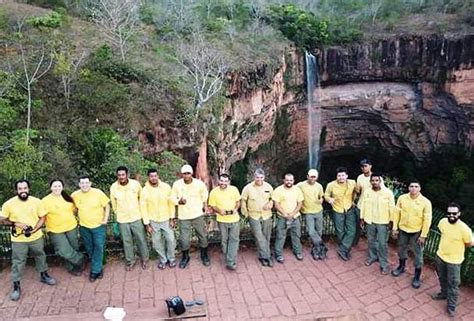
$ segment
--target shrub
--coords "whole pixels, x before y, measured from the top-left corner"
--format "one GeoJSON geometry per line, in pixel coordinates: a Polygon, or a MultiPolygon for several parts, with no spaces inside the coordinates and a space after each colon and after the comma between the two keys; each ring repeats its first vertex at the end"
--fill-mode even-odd
{"type": "Polygon", "coordinates": [[[272,25],[283,33],[287,38],[295,43],[299,47],[309,49],[316,47],[318,45],[326,44],[329,40],[328,27],[328,22],[325,20],[318,20],[313,13],[302,10],[293,5],[282,5],[278,6],[271,6],[267,19],[272,25]]]}
{"type": "Polygon", "coordinates": [[[31,24],[33,27],[40,28],[50,28],[54,29],[60,27],[62,23],[64,18],[63,15],[62,15],[55,11],[53,11],[50,15],[38,16],[31,17],[27,19],[27,23],[31,24]]]}

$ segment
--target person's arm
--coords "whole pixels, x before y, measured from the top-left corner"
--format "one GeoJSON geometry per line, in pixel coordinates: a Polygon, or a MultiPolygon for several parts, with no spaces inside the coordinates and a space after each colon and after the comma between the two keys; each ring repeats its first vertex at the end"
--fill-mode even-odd
{"type": "Polygon", "coordinates": [[[297,213],[299,213],[300,210],[303,204],[303,201],[298,201],[296,206],[295,208],[289,215],[293,218],[295,217],[297,213]]]}
{"type": "Polygon", "coordinates": [[[142,189],[140,193],[139,203],[140,205],[140,211],[142,218],[143,224],[145,225],[147,232],[151,234],[153,232],[151,228],[148,210],[148,203],[147,205],[148,200],[148,196],[146,190],[147,189],[142,189]]]}
{"type": "Polygon", "coordinates": [[[332,192],[333,192],[332,190],[333,188],[331,183],[329,183],[326,188],[326,190],[324,196],[325,200],[331,205],[333,205],[335,200],[333,197],[332,192]]]}
{"type": "Polygon", "coordinates": [[[108,219],[110,214],[110,203],[107,203],[104,207],[104,218],[102,222],[102,225],[106,225],[108,223],[108,219]]]}
{"type": "Polygon", "coordinates": [[[274,206],[277,211],[277,213],[278,215],[284,217],[282,218],[286,218],[290,215],[283,210],[285,209],[283,209],[278,201],[274,201],[274,206]]]}
{"type": "Polygon", "coordinates": [[[46,220],[46,216],[42,216],[42,218],[41,216],[31,232],[31,234],[32,234],[38,231],[42,227],[46,220]]]}
{"type": "Polygon", "coordinates": [[[115,193],[116,193],[114,185],[112,185],[110,189],[110,199],[113,211],[116,212],[117,208],[117,201],[115,197],[115,193]]]}
{"type": "Polygon", "coordinates": [[[395,201],[393,193],[391,190],[387,189],[389,192],[389,229],[390,231],[393,227],[394,215],[396,209],[395,205],[395,201]]]}
{"type": "Polygon", "coordinates": [[[240,202],[241,204],[240,206],[241,212],[244,217],[248,217],[249,216],[248,211],[247,204],[248,196],[248,188],[246,187],[245,186],[242,192],[242,197],[240,202]]]}
{"type": "Polygon", "coordinates": [[[429,232],[430,227],[432,219],[432,207],[431,202],[427,200],[425,205],[423,209],[423,220],[421,232],[418,242],[421,246],[423,246],[429,232]]]}

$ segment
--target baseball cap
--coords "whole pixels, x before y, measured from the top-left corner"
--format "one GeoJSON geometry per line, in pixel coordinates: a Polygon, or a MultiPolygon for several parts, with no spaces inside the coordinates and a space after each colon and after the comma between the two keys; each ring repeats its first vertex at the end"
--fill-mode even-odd
{"type": "Polygon", "coordinates": [[[193,171],[193,168],[188,164],[184,165],[181,168],[181,173],[191,173],[192,175],[193,171]]]}
{"type": "Polygon", "coordinates": [[[372,165],[371,161],[368,159],[362,159],[360,162],[360,164],[361,166],[366,165],[372,165]]]}
{"type": "Polygon", "coordinates": [[[318,176],[318,171],[315,169],[310,169],[307,174],[309,176],[318,176]]]}

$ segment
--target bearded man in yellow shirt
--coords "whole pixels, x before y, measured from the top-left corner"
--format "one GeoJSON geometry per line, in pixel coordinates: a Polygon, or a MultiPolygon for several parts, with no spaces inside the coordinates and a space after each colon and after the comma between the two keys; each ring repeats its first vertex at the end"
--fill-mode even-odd
{"type": "Polygon", "coordinates": [[[388,253],[388,241],[395,204],[393,192],[382,185],[382,179],[381,175],[374,173],[370,177],[371,188],[364,191],[359,202],[361,215],[360,220],[361,228],[367,227],[368,251],[368,256],[365,262],[366,267],[371,265],[378,260],[380,264],[381,273],[386,276],[389,272],[388,253]]]}
{"type": "Polygon", "coordinates": [[[240,194],[238,190],[235,186],[230,185],[230,178],[228,174],[221,174],[219,177],[219,186],[213,189],[210,193],[208,203],[212,208],[217,217],[217,220],[221,234],[221,244],[222,252],[224,253],[226,262],[226,268],[235,272],[236,268],[237,255],[239,246],[240,223],[240,217],[238,211],[240,204],[240,194]]]}
{"type": "Polygon", "coordinates": [[[293,253],[300,262],[304,257],[301,242],[301,233],[300,210],[302,206],[304,198],[301,189],[294,185],[294,177],[291,173],[284,176],[283,184],[276,188],[272,195],[275,208],[278,214],[276,228],[275,253],[276,261],[284,264],[283,249],[287,234],[288,228],[290,232],[293,253]]]}
{"type": "Polygon", "coordinates": [[[350,254],[356,232],[356,212],[354,204],[354,200],[356,195],[356,181],[348,179],[347,169],[344,167],[338,167],[336,170],[336,179],[327,185],[325,193],[325,199],[332,207],[333,215],[332,215],[339,245],[338,246],[337,252],[341,259],[347,261],[351,259],[351,254],[350,254]]]}
{"type": "Polygon", "coordinates": [[[394,216],[392,233],[394,238],[398,237],[398,245],[399,265],[396,269],[392,271],[392,275],[396,277],[405,272],[406,262],[408,255],[408,246],[410,246],[415,255],[415,273],[412,282],[412,287],[418,289],[421,285],[421,275],[423,263],[423,252],[424,244],[429,232],[432,218],[432,206],[430,201],[421,194],[421,184],[416,180],[412,180],[409,185],[409,193],[401,195],[398,199],[394,216]]]}
{"type": "Polygon", "coordinates": [[[91,263],[89,281],[93,282],[103,277],[103,259],[106,235],[106,225],[108,221],[110,210],[109,198],[100,189],[92,188],[90,179],[88,175],[84,175],[79,178],[79,184],[80,190],[75,191],[71,196],[78,210],[80,229],[80,235],[91,263]]]}
{"type": "Polygon", "coordinates": [[[139,199],[142,188],[138,181],[129,178],[129,172],[127,167],[123,166],[119,166],[116,171],[117,181],[112,184],[110,188],[110,197],[113,209],[116,215],[116,221],[118,222],[122,239],[125,257],[127,271],[131,271],[135,265],[134,242],[136,242],[141,260],[141,266],[143,270],[147,269],[147,265],[149,258],[149,253],[144,225],[142,221],[142,215],[140,211],[139,199]]]}
{"type": "Polygon", "coordinates": [[[175,252],[176,248],[176,242],[174,233],[174,229],[176,224],[175,211],[175,206],[172,202],[171,197],[171,186],[160,180],[158,173],[156,169],[148,169],[148,181],[142,190],[140,196],[140,203],[143,219],[147,232],[151,234],[153,247],[159,255],[159,262],[157,266],[160,269],[164,269],[167,263],[170,268],[174,268],[176,264],[175,252]]]}
{"type": "Polygon", "coordinates": [[[40,274],[40,281],[48,285],[55,285],[57,281],[46,272],[48,268],[45,255],[43,234],[41,228],[45,221],[45,217],[46,213],[43,208],[40,200],[29,195],[30,183],[26,180],[20,180],[15,183],[16,195],[3,204],[0,216],[0,224],[12,225],[12,268],[11,275],[13,284],[13,288],[10,296],[11,300],[16,301],[20,299],[21,293],[20,282],[29,252],[34,257],[35,261],[36,269],[40,274]]]}
{"type": "Polygon", "coordinates": [[[459,219],[461,215],[460,206],[456,203],[450,203],[447,208],[446,218],[441,219],[438,225],[441,236],[437,253],[436,262],[438,275],[441,291],[432,295],[432,300],[447,300],[447,312],[450,317],[454,317],[456,313],[456,308],[459,295],[460,276],[462,263],[464,259],[465,248],[474,246],[472,229],[459,219]]]}

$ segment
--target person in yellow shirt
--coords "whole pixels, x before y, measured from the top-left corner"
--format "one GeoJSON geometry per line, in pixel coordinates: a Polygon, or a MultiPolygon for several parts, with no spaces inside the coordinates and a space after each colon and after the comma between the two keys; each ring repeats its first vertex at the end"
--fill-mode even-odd
{"type": "Polygon", "coordinates": [[[140,206],[143,219],[147,232],[151,235],[153,247],[159,256],[159,262],[157,266],[160,269],[164,269],[167,263],[170,268],[174,268],[176,264],[175,252],[176,248],[176,242],[174,232],[174,228],[176,223],[175,212],[175,206],[171,199],[171,186],[160,180],[157,169],[148,169],[148,180],[141,192],[140,197],[140,206]]]}
{"type": "Polygon", "coordinates": [[[140,209],[139,199],[142,188],[138,181],[129,178],[129,171],[127,167],[123,166],[119,166],[116,171],[117,181],[112,184],[110,188],[110,198],[113,210],[116,216],[116,221],[118,222],[124,250],[126,264],[125,269],[130,272],[135,264],[134,243],[136,243],[141,260],[141,265],[142,269],[146,270],[149,258],[149,253],[145,230],[140,209]]]}
{"type": "Polygon", "coordinates": [[[360,209],[361,215],[360,220],[361,228],[367,227],[368,251],[368,256],[365,262],[366,267],[371,265],[378,260],[380,264],[381,273],[386,276],[389,272],[388,251],[388,239],[391,226],[392,218],[395,207],[394,195],[392,191],[382,185],[382,180],[381,175],[374,173],[370,177],[371,188],[365,191],[362,195],[360,201],[360,209]]]}
{"type": "Polygon", "coordinates": [[[398,238],[398,245],[399,265],[396,269],[392,271],[392,275],[396,277],[405,272],[406,262],[408,255],[408,245],[415,254],[415,273],[412,282],[412,287],[417,288],[421,287],[421,277],[423,262],[423,248],[430,228],[432,217],[432,206],[430,201],[421,194],[421,184],[416,180],[412,180],[409,185],[409,193],[402,195],[398,198],[394,215],[392,233],[394,238],[398,238]]]}
{"type": "Polygon", "coordinates": [[[219,186],[214,188],[210,193],[208,203],[216,215],[216,219],[221,233],[221,247],[225,257],[226,263],[226,268],[230,270],[236,270],[237,255],[239,246],[240,223],[240,219],[238,211],[240,207],[240,194],[238,190],[235,186],[230,185],[230,179],[229,175],[224,173],[219,176],[219,186]]]}
{"type": "Polygon", "coordinates": [[[64,189],[64,184],[62,180],[58,179],[53,179],[50,184],[51,193],[42,199],[42,203],[43,207],[46,212],[46,228],[56,253],[65,260],[65,266],[70,273],[76,276],[80,276],[84,268],[84,256],[79,250],[79,244],[77,227],[78,223],[75,214],[77,211],[72,198],[64,189]]]}
{"type": "Polygon", "coordinates": [[[332,207],[332,215],[339,245],[337,251],[339,257],[345,261],[351,260],[351,254],[350,254],[356,232],[356,215],[354,203],[356,192],[356,181],[348,179],[347,169],[344,167],[338,167],[336,170],[336,179],[327,185],[325,193],[325,199],[332,207]]]}
{"type": "Polygon", "coordinates": [[[290,233],[292,245],[292,249],[294,254],[299,261],[303,260],[303,252],[301,242],[301,233],[300,210],[302,206],[304,198],[302,190],[294,185],[294,177],[291,173],[284,176],[283,184],[276,188],[272,195],[274,205],[278,215],[277,219],[276,228],[275,255],[277,262],[282,263],[284,262],[283,249],[287,234],[287,230],[290,229],[290,233]]]}
{"type": "Polygon", "coordinates": [[[249,219],[249,224],[256,244],[259,260],[263,266],[273,267],[273,261],[271,256],[270,243],[273,225],[272,214],[273,201],[271,195],[273,191],[273,187],[269,183],[265,182],[265,172],[261,169],[257,169],[254,174],[254,181],[245,186],[242,191],[241,202],[241,213],[249,219]]]}
{"type": "Polygon", "coordinates": [[[80,229],[80,235],[91,263],[89,279],[92,282],[103,277],[103,259],[106,235],[106,225],[108,221],[110,210],[109,198],[100,189],[92,188],[90,179],[88,175],[84,175],[79,178],[79,184],[80,190],[75,191],[71,196],[78,210],[80,229]]]}
{"type": "Polygon", "coordinates": [[[299,183],[297,185],[303,193],[304,198],[301,211],[306,223],[306,229],[312,241],[313,245],[311,253],[314,260],[323,259],[325,258],[327,249],[322,240],[323,224],[323,209],[322,205],[324,201],[324,193],[322,185],[317,182],[318,176],[318,171],[315,169],[310,169],[307,174],[307,180],[299,183]]]}
{"type": "Polygon", "coordinates": [[[12,259],[11,276],[13,284],[13,288],[9,298],[14,301],[19,301],[21,294],[21,290],[20,283],[29,252],[34,257],[35,261],[36,269],[40,274],[40,281],[48,285],[56,285],[56,280],[47,273],[48,268],[45,255],[43,234],[41,228],[45,221],[45,212],[39,199],[29,195],[30,187],[29,181],[25,180],[20,180],[15,183],[16,196],[10,199],[3,204],[0,216],[0,224],[8,225],[12,226],[12,259]]]}
{"type": "Polygon", "coordinates": [[[356,191],[358,199],[356,210],[356,234],[354,238],[353,245],[354,246],[358,245],[359,240],[362,233],[360,221],[360,215],[361,201],[364,190],[368,190],[372,188],[370,180],[372,173],[372,162],[368,159],[362,159],[360,162],[360,168],[362,173],[357,177],[356,182],[356,191]]]}
{"type": "Polygon", "coordinates": [[[192,167],[187,164],[182,166],[181,170],[182,178],[174,182],[172,188],[172,199],[175,205],[178,205],[178,219],[180,231],[180,235],[179,240],[182,252],[182,258],[179,264],[179,268],[185,268],[188,264],[190,260],[189,252],[190,246],[190,241],[193,227],[198,237],[200,250],[200,255],[203,265],[207,266],[211,265],[207,250],[208,244],[206,229],[206,222],[204,216],[207,205],[208,191],[206,185],[200,180],[192,177],[193,171],[192,167]]]}
{"type": "Polygon", "coordinates": [[[447,312],[450,317],[454,317],[456,313],[457,301],[458,303],[461,268],[464,258],[465,248],[474,246],[473,239],[473,232],[465,223],[460,220],[461,212],[460,206],[456,203],[452,203],[448,204],[446,218],[441,219],[438,224],[438,228],[441,234],[436,260],[436,264],[441,291],[432,295],[432,300],[447,300],[447,312]]]}

